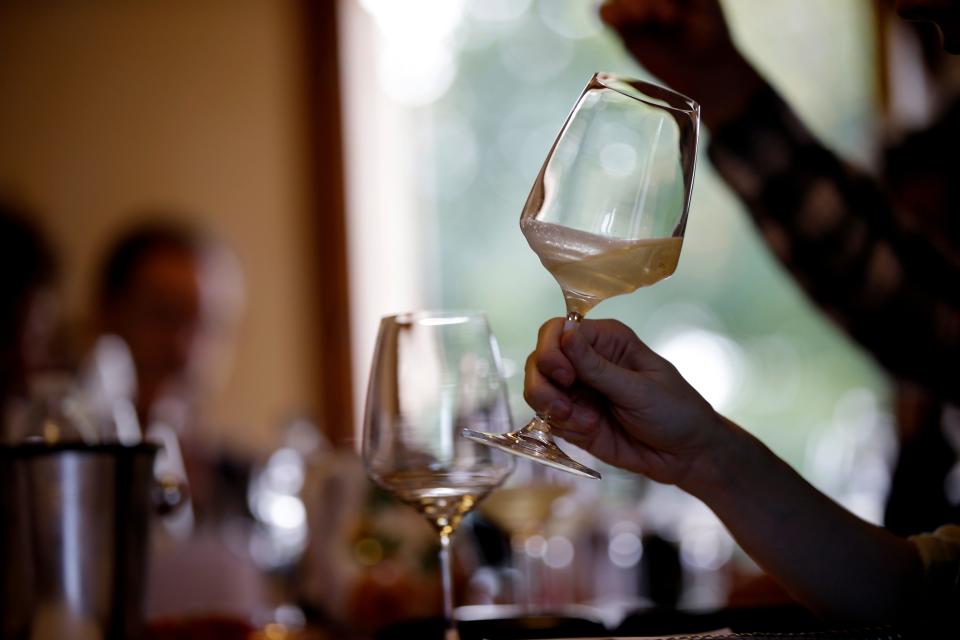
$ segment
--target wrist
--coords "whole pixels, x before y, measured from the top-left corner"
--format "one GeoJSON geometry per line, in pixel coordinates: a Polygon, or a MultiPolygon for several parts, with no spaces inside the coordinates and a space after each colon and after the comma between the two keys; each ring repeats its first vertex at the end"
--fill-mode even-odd
{"type": "Polygon", "coordinates": [[[751,466],[749,461],[756,441],[752,436],[730,420],[719,414],[714,414],[714,421],[710,428],[713,437],[696,462],[681,488],[709,505],[732,490],[740,480],[742,471],[751,466]]]}

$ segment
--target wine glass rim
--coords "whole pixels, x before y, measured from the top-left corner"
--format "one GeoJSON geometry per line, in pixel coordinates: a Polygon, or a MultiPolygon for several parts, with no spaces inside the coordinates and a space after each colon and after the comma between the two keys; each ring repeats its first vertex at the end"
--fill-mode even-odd
{"type": "Polygon", "coordinates": [[[604,87],[627,97],[652,106],[682,113],[699,115],[701,109],[699,103],[688,96],[666,87],[632,77],[610,72],[596,72],[592,80],[604,87]],[[625,92],[618,84],[627,86],[634,90],[638,93],[625,92]]]}
{"type": "Polygon", "coordinates": [[[463,324],[471,321],[480,320],[486,323],[487,319],[485,312],[474,309],[426,309],[424,310],[408,311],[386,316],[382,319],[386,322],[394,322],[400,324],[443,325],[463,324]]]}

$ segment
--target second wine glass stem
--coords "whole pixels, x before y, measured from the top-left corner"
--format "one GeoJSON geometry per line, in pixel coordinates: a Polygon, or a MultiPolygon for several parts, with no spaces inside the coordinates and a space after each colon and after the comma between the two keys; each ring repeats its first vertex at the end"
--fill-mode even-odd
{"type": "Polygon", "coordinates": [[[451,539],[449,535],[440,534],[440,550],[439,554],[442,585],[443,605],[445,629],[444,640],[460,640],[454,615],[452,562],[450,552],[451,539]]]}

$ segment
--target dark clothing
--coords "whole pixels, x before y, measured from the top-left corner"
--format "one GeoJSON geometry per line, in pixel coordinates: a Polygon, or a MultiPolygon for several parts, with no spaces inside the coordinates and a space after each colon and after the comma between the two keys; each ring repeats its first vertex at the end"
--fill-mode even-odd
{"type": "Polygon", "coordinates": [[[715,132],[708,152],[718,171],[743,200],[772,250],[814,301],[877,359],[892,377],[922,391],[923,402],[898,402],[901,449],[886,512],[886,526],[900,535],[928,531],[945,522],[960,522],[960,505],[950,502],[943,481],[958,459],[942,432],[950,405],[960,405],[960,215],[960,173],[953,148],[960,136],[960,108],[950,109],[936,126],[889,150],[882,184],[847,164],[817,141],[772,90],[757,95],[744,115],[715,132]]]}

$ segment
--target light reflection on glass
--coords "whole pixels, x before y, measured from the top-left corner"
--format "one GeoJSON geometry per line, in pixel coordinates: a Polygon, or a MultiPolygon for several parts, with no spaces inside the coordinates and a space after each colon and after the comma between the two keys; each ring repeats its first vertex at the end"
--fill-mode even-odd
{"type": "Polygon", "coordinates": [[[641,539],[637,533],[630,531],[623,531],[613,536],[610,541],[608,547],[608,553],[610,560],[615,566],[625,569],[635,566],[640,560],[642,556],[643,550],[641,539]]]}
{"type": "Polygon", "coordinates": [[[299,495],[304,483],[305,463],[302,454],[294,448],[284,447],[274,452],[263,467],[251,480],[248,491],[248,505],[258,524],[249,544],[249,551],[255,562],[264,569],[273,569],[290,564],[298,558],[306,546],[308,531],[305,507],[299,495]]]}
{"type": "Polygon", "coordinates": [[[547,541],[542,535],[536,534],[527,538],[524,543],[524,550],[526,554],[533,558],[543,558],[547,549],[547,541]]]}
{"type": "Polygon", "coordinates": [[[547,540],[546,551],[543,558],[544,563],[549,567],[555,569],[562,569],[570,566],[573,561],[575,554],[573,543],[566,537],[557,535],[551,537],[547,540]]]}
{"type": "Polygon", "coordinates": [[[681,540],[680,550],[683,563],[692,568],[705,571],[714,571],[720,568],[730,559],[733,549],[732,541],[720,523],[685,528],[681,540]]]}

